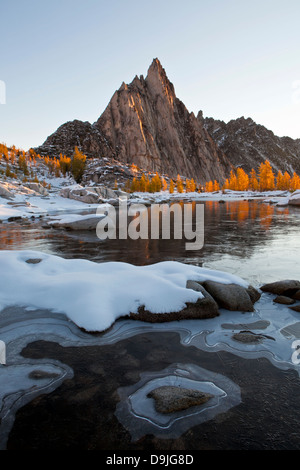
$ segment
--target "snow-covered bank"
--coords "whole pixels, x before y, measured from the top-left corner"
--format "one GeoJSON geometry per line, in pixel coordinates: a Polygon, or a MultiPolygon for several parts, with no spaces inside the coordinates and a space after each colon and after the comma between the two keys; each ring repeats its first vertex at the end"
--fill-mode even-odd
{"type": "Polygon", "coordinates": [[[60,194],[60,188],[55,188],[45,194],[41,194],[21,184],[6,184],[2,182],[1,187],[7,190],[6,197],[0,193],[0,221],[6,221],[12,218],[27,218],[43,216],[49,214],[58,212],[65,213],[83,211],[88,209],[97,208],[99,204],[87,204],[83,202],[63,197],[60,194]]]}
{"type": "Polygon", "coordinates": [[[264,192],[248,191],[235,191],[229,190],[206,193],[193,192],[183,193],[164,191],[153,193],[138,192],[130,194],[100,186],[91,188],[73,184],[66,185],[66,181],[62,178],[54,180],[56,185],[51,190],[47,191],[40,186],[32,184],[27,185],[0,182],[0,221],[6,221],[12,218],[27,218],[43,216],[58,213],[65,214],[96,209],[101,205],[110,204],[117,205],[120,197],[128,199],[128,204],[142,204],[149,205],[153,203],[172,203],[180,200],[188,202],[193,201],[199,202],[210,201],[229,201],[258,199],[264,202],[271,203],[282,206],[287,205],[300,205],[300,189],[292,193],[285,191],[268,191],[264,192]]]}
{"type": "Polygon", "coordinates": [[[245,287],[249,285],[244,280],[236,276],[221,272],[171,261],[163,262],[147,266],[136,266],[121,262],[108,262],[99,264],[88,260],[73,259],[69,260],[35,251],[0,251],[0,309],[15,305],[36,308],[47,309],[66,314],[68,318],[78,326],[88,331],[102,331],[110,327],[117,318],[136,312],[140,306],[144,306],[148,311],[155,313],[165,313],[182,310],[188,302],[194,302],[203,297],[202,293],[186,287],[187,280],[203,281],[210,280],[225,284],[233,283],[245,287]]]}

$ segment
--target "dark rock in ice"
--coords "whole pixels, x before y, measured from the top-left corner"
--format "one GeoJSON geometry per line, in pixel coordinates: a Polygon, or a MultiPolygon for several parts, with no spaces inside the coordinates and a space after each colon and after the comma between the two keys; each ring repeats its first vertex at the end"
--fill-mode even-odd
{"type": "Polygon", "coordinates": [[[26,263],[31,264],[37,264],[41,262],[43,260],[39,258],[31,258],[33,259],[28,259],[27,258],[26,263]]]}
{"type": "Polygon", "coordinates": [[[173,386],[163,386],[155,389],[149,392],[147,396],[155,400],[155,407],[158,412],[166,414],[184,410],[193,406],[202,405],[208,401],[212,396],[212,395],[196,390],[184,388],[173,386]]]}
{"type": "Polygon", "coordinates": [[[278,295],[273,301],[280,304],[290,305],[296,302],[295,301],[295,300],[289,297],[282,295],[278,295]]]}
{"type": "Polygon", "coordinates": [[[29,374],[29,378],[35,379],[42,379],[55,378],[59,376],[59,374],[57,373],[48,372],[43,370],[37,369],[39,370],[34,370],[29,374]]]}
{"type": "Polygon", "coordinates": [[[252,344],[261,343],[263,339],[270,339],[274,340],[274,338],[273,337],[261,334],[254,333],[251,331],[246,330],[233,334],[232,338],[237,341],[244,343],[248,343],[252,344]]]}
{"type": "Polygon", "coordinates": [[[300,305],[295,305],[297,306],[289,307],[292,311],[293,310],[297,312],[300,312],[300,305]]]}

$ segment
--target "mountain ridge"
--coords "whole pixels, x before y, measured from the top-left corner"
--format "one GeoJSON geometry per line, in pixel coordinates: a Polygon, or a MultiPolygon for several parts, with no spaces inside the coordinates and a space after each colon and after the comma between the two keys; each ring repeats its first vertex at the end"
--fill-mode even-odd
{"type": "Polygon", "coordinates": [[[59,126],[57,130],[48,137],[42,145],[33,150],[42,155],[57,156],[61,153],[71,156],[76,146],[89,157],[96,158],[101,156],[125,163],[135,164],[146,171],[163,173],[175,178],[179,174],[189,178],[192,177],[201,183],[215,179],[222,183],[234,167],[242,166],[246,172],[253,168],[258,169],[260,163],[268,159],[274,168],[290,172],[295,171],[300,172],[300,141],[287,137],[279,138],[263,126],[257,124],[250,118],[241,117],[228,123],[210,118],[204,118],[201,110],[196,117],[193,112],[189,112],[184,104],[176,95],[174,85],[169,79],[159,60],[155,58],[148,69],[146,77],[136,75],[128,85],[124,81],[113,95],[104,111],[93,124],[77,120],[69,121],[59,126]]]}

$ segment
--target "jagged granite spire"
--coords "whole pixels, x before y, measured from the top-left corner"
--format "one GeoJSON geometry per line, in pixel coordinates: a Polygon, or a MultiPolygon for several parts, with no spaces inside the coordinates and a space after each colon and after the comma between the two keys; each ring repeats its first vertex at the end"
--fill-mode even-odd
{"type": "Polygon", "coordinates": [[[56,143],[51,148],[56,154],[60,153],[62,144],[64,149],[70,148],[74,141],[80,141],[79,149],[95,157],[102,155],[115,158],[124,163],[134,163],[145,170],[164,173],[174,178],[179,174],[196,180],[202,183],[211,179],[215,179],[222,182],[229,173],[231,165],[223,153],[218,147],[200,121],[186,109],[185,105],[176,97],[174,88],[159,60],[155,57],[147,72],[146,78],[136,76],[128,86],[123,82],[119,89],[115,92],[103,113],[94,124],[81,126],[77,121],[75,130],[70,124],[65,128],[62,141],[55,133],[45,142],[56,143]],[[86,135],[76,137],[76,130],[86,128],[86,135]],[[72,132],[68,135],[69,127],[72,132]]]}

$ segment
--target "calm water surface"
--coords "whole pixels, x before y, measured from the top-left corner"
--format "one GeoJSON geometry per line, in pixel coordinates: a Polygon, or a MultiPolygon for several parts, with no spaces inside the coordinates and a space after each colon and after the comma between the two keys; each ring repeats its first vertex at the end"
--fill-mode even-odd
{"type": "Polygon", "coordinates": [[[140,265],[145,265],[167,260],[173,260],[195,264],[236,274],[256,284],[284,278],[300,278],[300,239],[299,235],[300,209],[291,207],[281,207],[259,201],[241,201],[222,202],[205,201],[204,230],[204,247],[200,250],[186,250],[186,239],[159,240],[99,240],[94,232],[78,232],[43,228],[46,224],[47,219],[22,224],[14,223],[0,224],[0,249],[33,249],[69,258],[84,258],[98,262],[119,261],[140,265]]]}

